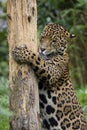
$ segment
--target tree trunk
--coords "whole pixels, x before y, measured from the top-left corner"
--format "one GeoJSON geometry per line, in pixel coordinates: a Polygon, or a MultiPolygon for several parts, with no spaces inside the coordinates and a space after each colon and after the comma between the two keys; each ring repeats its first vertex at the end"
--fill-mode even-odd
{"type": "Polygon", "coordinates": [[[36,78],[32,69],[27,67],[27,65],[20,65],[16,63],[13,59],[11,54],[12,50],[15,45],[19,45],[26,44],[28,48],[34,51],[37,51],[37,34],[36,36],[37,30],[37,17],[36,0],[8,0],[7,5],[8,23],[8,34],[9,52],[9,74],[10,92],[10,108],[13,113],[10,122],[10,130],[39,130],[39,105],[38,90],[38,86],[36,78]]]}

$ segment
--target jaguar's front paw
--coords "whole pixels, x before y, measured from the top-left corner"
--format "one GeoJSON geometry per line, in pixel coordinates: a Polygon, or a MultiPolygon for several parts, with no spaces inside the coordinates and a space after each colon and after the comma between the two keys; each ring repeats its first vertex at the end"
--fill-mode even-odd
{"type": "Polygon", "coordinates": [[[25,45],[21,45],[23,46],[15,46],[15,47],[12,52],[13,59],[19,63],[24,63],[25,62],[25,58],[26,54],[28,51],[27,46],[25,45]]]}

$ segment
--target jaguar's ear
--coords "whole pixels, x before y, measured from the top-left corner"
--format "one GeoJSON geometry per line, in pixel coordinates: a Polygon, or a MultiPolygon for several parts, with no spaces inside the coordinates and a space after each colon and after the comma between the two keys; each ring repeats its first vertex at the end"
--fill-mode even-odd
{"type": "Polygon", "coordinates": [[[70,34],[70,38],[73,38],[77,36],[74,34],[70,34]]]}

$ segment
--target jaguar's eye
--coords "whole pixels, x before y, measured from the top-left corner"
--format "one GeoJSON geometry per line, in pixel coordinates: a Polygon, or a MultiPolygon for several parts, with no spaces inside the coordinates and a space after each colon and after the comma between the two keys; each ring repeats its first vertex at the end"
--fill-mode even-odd
{"type": "Polygon", "coordinates": [[[40,42],[43,41],[44,37],[41,37],[40,40],[40,42]]]}

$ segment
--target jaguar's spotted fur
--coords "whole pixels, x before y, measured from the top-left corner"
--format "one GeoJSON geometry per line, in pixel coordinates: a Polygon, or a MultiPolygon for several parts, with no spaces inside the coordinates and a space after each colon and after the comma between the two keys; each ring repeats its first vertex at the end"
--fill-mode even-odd
{"type": "Polygon", "coordinates": [[[82,110],[71,82],[71,80],[69,74],[68,62],[69,62],[67,47],[69,43],[70,38],[74,36],[75,35],[72,35],[62,27],[59,25],[53,24],[47,24],[43,31],[41,35],[40,41],[39,52],[38,54],[33,53],[30,49],[29,51],[26,46],[15,47],[12,53],[13,57],[18,63],[22,63],[29,64],[31,65],[38,79],[39,88],[40,106],[41,117],[43,122],[42,123],[43,130],[87,130],[86,125],[86,124],[82,110]]]}

